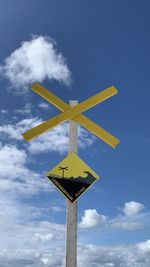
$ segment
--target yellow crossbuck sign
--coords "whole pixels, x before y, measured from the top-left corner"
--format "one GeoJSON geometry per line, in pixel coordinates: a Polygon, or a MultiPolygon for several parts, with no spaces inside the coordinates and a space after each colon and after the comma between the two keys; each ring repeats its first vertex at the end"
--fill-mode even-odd
{"type": "Polygon", "coordinates": [[[90,131],[109,145],[114,148],[119,144],[120,140],[115,137],[102,128],[82,114],[81,113],[102,102],[109,98],[118,93],[118,90],[113,86],[110,87],[102,91],[97,94],[73,107],[70,107],[69,105],[42,86],[38,83],[34,83],[32,87],[33,91],[34,91],[63,112],[63,113],[60,114],[50,119],[31,129],[25,132],[23,136],[27,142],[54,128],[56,126],[68,120],[72,119],[79,123],[90,131]]]}

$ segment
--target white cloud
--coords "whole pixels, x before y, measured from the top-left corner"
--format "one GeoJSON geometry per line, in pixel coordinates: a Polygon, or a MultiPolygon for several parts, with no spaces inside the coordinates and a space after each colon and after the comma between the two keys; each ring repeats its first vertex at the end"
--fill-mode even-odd
{"type": "MultiPolygon", "coordinates": [[[[68,123],[64,123],[56,127],[52,130],[44,134],[28,143],[27,144],[26,142],[28,151],[33,154],[49,152],[50,151],[54,152],[58,152],[61,154],[65,153],[68,149],[69,135],[69,130],[68,123]]],[[[5,136],[11,139],[22,140],[23,140],[22,133],[23,133],[27,130],[32,128],[41,123],[41,119],[37,118],[38,117],[34,117],[32,118],[24,119],[15,124],[11,124],[5,125],[0,126],[0,134],[1,136],[5,136]]],[[[92,145],[95,140],[95,136],[94,138],[88,131],[83,128],[79,126],[78,135],[78,146],[83,149],[88,146],[92,145]]]]}
{"type": "Polygon", "coordinates": [[[98,213],[96,209],[89,209],[84,211],[84,215],[82,216],[81,221],[79,224],[79,227],[82,228],[96,228],[100,227],[100,229],[102,229],[108,232],[109,231],[116,231],[121,230],[130,231],[134,231],[143,229],[144,227],[148,227],[147,222],[148,222],[150,217],[150,213],[149,212],[145,213],[144,212],[139,214],[139,213],[132,214],[132,216],[122,215],[120,215],[120,214],[113,218],[109,218],[108,216],[104,215],[98,213]]]}
{"type": "Polygon", "coordinates": [[[34,249],[23,250],[19,249],[15,250],[4,250],[0,251],[0,260],[3,264],[3,266],[1,264],[0,267],[2,267],[6,266],[8,267],[12,267],[10,266],[17,267],[64,267],[64,252],[62,248],[56,247],[57,248],[53,248],[44,252],[38,251],[34,249]]]}
{"type": "Polygon", "coordinates": [[[150,253],[150,240],[145,241],[147,242],[142,242],[138,244],[137,243],[137,247],[141,252],[150,253]]]}
{"type": "Polygon", "coordinates": [[[7,114],[9,112],[7,110],[3,109],[0,110],[1,114],[7,114]]]}
{"type": "MultiPolygon", "coordinates": [[[[64,267],[64,259],[65,253],[64,242],[66,229],[65,225],[50,222],[51,216],[50,214],[49,221],[43,219],[43,215],[45,212],[45,208],[36,207],[29,203],[26,204],[13,197],[8,192],[5,194],[0,194],[0,217],[4,219],[0,221],[0,233],[1,237],[0,248],[0,262],[3,262],[4,266],[26,267],[31,265],[37,267],[42,267],[46,266],[50,267],[57,266],[64,267]]],[[[117,266],[124,267],[149,267],[150,263],[150,239],[133,245],[125,245],[103,246],[84,244],[78,244],[78,267],[92,267],[94,266],[99,267],[117,266]]],[[[104,225],[107,223],[107,219],[105,215],[100,215],[95,209],[86,211],[83,216],[86,217],[84,228],[96,227],[104,225]]]]}
{"type": "Polygon", "coordinates": [[[22,108],[15,110],[16,115],[17,114],[24,115],[32,115],[32,104],[30,103],[26,103],[28,104],[24,104],[26,105],[22,108]]]}
{"type": "Polygon", "coordinates": [[[41,82],[46,79],[51,80],[53,79],[66,84],[69,84],[71,79],[71,75],[64,58],[62,53],[58,52],[55,46],[53,41],[48,37],[42,36],[33,36],[30,41],[22,42],[20,47],[13,52],[10,56],[5,59],[4,64],[0,68],[1,74],[9,80],[11,86],[19,93],[25,92],[30,84],[34,82],[41,82]]]}
{"type": "Polygon", "coordinates": [[[138,219],[140,218],[134,218],[134,216],[131,220],[129,217],[122,216],[118,216],[120,217],[117,217],[111,221],[110,220],[110,225],[112,225],[112,227],[123,230],[133,231],[142,229],[143,227],[144,229],[144,223],[142,219],[142,217],[139,221],[138,219]]]}
{"type": "MultiPolygon", "coordinates": [[[[18,150],[17,147],[9,145],[4,146],[3,147],[1,143],[0,158],[0,164],[1,173],[0,171],[1,176],[3,174],[3,166],[8,166],[8,164],[12,164],[15,168],[15,166],[18,167],[24,165],[25,161],[26,163],[27,156],[24,150],[18,150]]],[[[8,169],[6,168],[4,168],[4,169],[8,169]]]]}
{"type": "Polygon", "coordinates": [[[54,233],[48,233],[44,234],[36,233],[35,234],[32,240],[38,242],[46,243],[47,242],[54,239],[54,233]]]}
{"type": "Polygon", "coordinates": [[[64,238],[65,230],[65,226],[62,224],[58,224],[51,222],[52,218],[49,209],[49,214],[44,221],[45,213],[48,213],[47,208],[42,208],[38,206],[34,206],[29,202],[25,203],[17,194],[13,194],[7,190],[5,193],[0,187],[0,218],[1,216],[0,225],[0,237],[1,235],[0,249],[4,249],[12,247],[15,248],[23,248],[21,249],[30,248],[42,248],[43,245],[49,247],[51,242],[61,242],[64,238]]]}
{"type": "Polygon", "coordinates": [[[120,215],[110,221],[110,223],[112,226],[112,227],[124,230],[130,230],[128,231],[139,230],[143,228],[144,228],[145,224],[146,217],[150,215],[145,213],[139,213],[145,208],[144,205],[138,202],[132,201],[129,202],[125,202],[124,205],[124,207],[122,209],[124,213],[124,215],[120,215]]]}
{"type": "Polygon", "coordinates": [[[144,209],[144,205],[138,202],[132,201],[128,202],[127,201],[124,205],[123,211],[126,216],[133,216],[137,214],[144,209]]]}
{"type": "Polygon", "coordinates": [[[50,105],[44,102],[40,102],[38,105],[38,107],[42,108],[43,109],[47,109],[45,110],[50,109],[50,105]]]}
{"type": "Polygon", "coordinates": [[[103,225],[107,223],[107,217],[98,213],[95,209],[89,209],[84,211],[84,216],[82,218],[80,224],[79,222],[79,227],[84,228],[90,228],[103,226],[105,226],[103,225]]]}
{"type": "Polygon", "coordinates": [[[68,135],[68,124],[63,124],[56,127],[52,130],[31,141],[29,144],[28,149],[31,153],[35,154],[43,152],[43,153],[46,152],[50,151],[54,152],[58,152],[61,154],[67,151],[68,145],[68,140],[69,142],[68,135]]]}
{"type": "MultiPolygon", "coordinates": [[[[31,153],[36,154],[38,153],[51,151],[54,152],[58,152],[61,154],[65,153],[68,149],[69,137],[69,130],[68,123],[64,123],[56,127],[52,130],[51,131],[44,134],[34,140],[31,141],[29,145],[28,149],[31,153]]],[[[91,134],[90,134],[84,129],[80,127],[79,126],[78,137],[78,146],[83,149],[88,146],[92,145],[93,141],[94,143],[95,138],[93,138],[91,134]]]]}
{"type": "Polygon", "coordinates": [[[6,145],[2,146],[1,144],[0,151],[0,188],[4,191],[8,191],[11,193],[17,193],[25,195],[31,195],[36,194],[40,191],[48,191],[52,190],[52,186],[48,183],[47,179],[38,173],[31,170],[27,167],[27,155],[25,150],[19,150],[16,146],[12,145],[6,145]]]}
{"type": "Polygon", "coordinates": [[[1,136],[5,135],[7,137],[11,139],[19,140],[23,140],[22,133],[29,129],[30,128],[34,127],[42,122],[39,118],[35,117],[30,118],[24,119],[15,124],[4,124],[0,126],[0,132],[1,136]]]}
{"type": "Polygon", "coordinates": [[[58,206],[52,206],[51,209],[53,212],[62,212],[64,209],[62,207],[58,206]]]}
{"type": "Polygon", "coordinates": [[[145,242],[135,244],[133,245],[125,245],[107,246],[85,245],[80,244],[78,255],[79,253],[79,257],[78,266],[80,267],[84,267],[88,266],[89,267],[120,267],[149,267],[150,265],[150,253],[147,252],[149,251],[141,251],[141,247],[140,249],[141,244],[145,246],[150,241],[143,241],[145,242]]]}
{"type": "MultiPolygon", "coordinates": [[[[101,246],[88,244],[79,244],[78,249],[78,266],[81,267],[125,267],[150,267],[150,255],[149,251],[142,251],[140,247],[142,243],[146,247],[150,240],[130,245],[101,246]]],[[[0,255],[0,261],[3,262],[3,265],[8,267],[12,266],[19,267],[25,267],[29,266],[38,267],[63,267],[64,265],[65,251],[64,247],[55,247],[42,251],[33,249],[23,250],[21,249],[1,250],[0,255]]]]}

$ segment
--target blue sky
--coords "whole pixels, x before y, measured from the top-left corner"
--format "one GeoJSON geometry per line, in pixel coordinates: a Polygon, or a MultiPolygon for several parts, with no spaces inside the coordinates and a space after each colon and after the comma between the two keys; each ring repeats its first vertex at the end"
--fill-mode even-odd
{"type": "Polygon", "coordinates": [[[33,82],[39,82],[66,102],[72,99],[80,102],[108,87],[113,85],[118,89],[119,93],[106,101],[85,112],[88,117],[121,140],[117,148],[113,149],[79,125],[78,154],[101,178],[96,184],[81,197],[78,203],[78,263],[79,267],[90,266],[123,266],[148,267],[150,263],[150,245],[149,228],[150,210],[149,190],[150,184],[149,179],[150,167],[149,162],[150,140],[149,111],[150,113],[149,99],[150,95],[149,86],[150,39],[149,30],[150,21],[149,12],[150,5],[148,0],[142,1],[97,0],[93,1],[51,0],[14,1],[0,0],[0,29],[1,41],[0,64],[0,86],[1,90],[0,115],[0,204],[1,257],[7,267],[13,262],[13,267],[38,266],[63,266],[63,257],[65,250],[65,244],[66,200],[50,183],[44,175],[67,156],[68,138],[68,123],[61,125],[52,131],[29,143],[25,142],[21,135],[24,131],[59,113],[57,109],[45,101],[31,90],[33,82]],[[52,257],[48,252],[51,247],[52,257]]]}

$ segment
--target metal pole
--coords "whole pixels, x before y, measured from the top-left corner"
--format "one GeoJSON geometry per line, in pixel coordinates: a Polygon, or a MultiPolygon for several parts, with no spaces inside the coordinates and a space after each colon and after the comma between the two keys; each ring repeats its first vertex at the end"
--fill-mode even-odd
{"type": "MultiPolygon", "coordinates": [[[[67,202],[67,229],[66,248],[66,267],[76,267],[77,265],[77,202],[73,203],[73,204],[68,201],[67,202]]],[[[74,120],[70,120],[69,122],[70,126],[69,133],[69,145],[68,154],[72,153],[73,152],[77,153],[77,124],[74,120]]],[[[78,104],[78,101],[72,100],[69,102],[70,106],[74,106],[78,104]]]]}

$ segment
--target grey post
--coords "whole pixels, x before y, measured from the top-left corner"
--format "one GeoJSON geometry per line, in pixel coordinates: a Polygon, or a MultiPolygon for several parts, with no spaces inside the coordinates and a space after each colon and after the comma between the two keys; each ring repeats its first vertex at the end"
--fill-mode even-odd
{"type": "MultiPolygon", "coordinates": [[[[76,202],[72,204],[68,199],[67,204],[67,229],[66,248],[66,267],[76,267],[77,265],[77,202],[76,202]]],[[[75,152],[77,153],[77,135],[78,137],[77,128],[77,124],[74,120],[70,120],[69,122],[70,126],[69,133],[69,145],[68,154],[75,152]]],[[[78,104],[78,101],[72,100],[69,102],[70,106],[74,106],[78,104]]]]}

